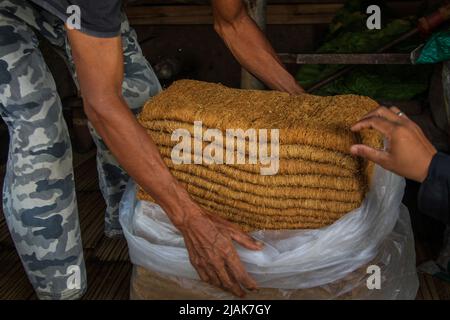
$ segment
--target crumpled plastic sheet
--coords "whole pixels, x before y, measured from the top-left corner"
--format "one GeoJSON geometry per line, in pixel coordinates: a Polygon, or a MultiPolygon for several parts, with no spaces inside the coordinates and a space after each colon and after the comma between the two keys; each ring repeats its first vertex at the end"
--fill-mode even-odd
{"type": "MultiPolygon", "coordinates": [[[[321,287],[330,293],[324,298],[335,299],[346,293],[353,291],[363,292],[356,299],[414,299],[418,289],[418,279],[415,266],[415,256],[414,243],[408,209],[401,204],[405,185],[404,179],[376,166],[371,188],[360,208],[349,213],[331,225],[318,230],[265,230],[253,232],[254,237],[265,243],[264,249],[258,252],[247,250],[237,245],[237,251],[247,270],[261,288],[278,288],[283,297],[288,298],[294,290],[321,287]],[[370,274],[351,276],[354,271],[374,264],[380,267],[381,289],[367,290],[367,280],[370,274]],[[351,279],[343,285],[332,285],[343,279],[351,279]]],[[[228,296],[220,290],[207,286],[195,286],[199,278],[189,259],[183,238],[160,207],[155,204],[137,200],[135,183],[130,182],[124,195],[120,208],[120,219],[128,244],[131,261],[135,264],[171,279],[178,279],[179,285],[192,287],[192,290],[208,290],[204,293],[219,299],[228,296]]]]}

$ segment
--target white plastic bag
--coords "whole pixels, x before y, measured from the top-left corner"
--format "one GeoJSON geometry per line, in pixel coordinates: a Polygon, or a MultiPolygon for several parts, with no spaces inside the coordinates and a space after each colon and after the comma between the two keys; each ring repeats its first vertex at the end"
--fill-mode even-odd
{"type": "MultiPolygon", "coordinates": [[[[328,227],[316,230],[308,230],[256,231],[252,235],[265,243],[264,249],[258,252],[250,251],[238,246],[237,251],[247,270],[261,288],[275,288],[289,291],[323,286],[324,288],[341,279],[350,278],[352,272],[370,263],[381,264],[383,289],[356,298],[400,299],[414,299],[418,288],[418,281],[415,269],[415,259],[414,244],[408,210],[401,203],[405,184],[403,179],[379,167],[376,167],[371,190],[367,195],[361,207],[349,213],[328,227]]],[[[162,275],[180,280],[180,284],[191,285],[188,280],[198,281],[198,275],[190,263],[187,251],[182,237],[159,206],[147,202],[136,200],[136,186],[130,183],[122,201],[120,211],[120,220],[128,243],[131,261],[135,264],[162,275]]],[[[350,282],[335,292],[330,292],[329,298],[336,298],[340,295],[366,285],[365,280],[359,277],[354,282],[350,282]]],[[[214,297],[223,298],[219,290],[215,293],[208,292],[214,297]]]]}

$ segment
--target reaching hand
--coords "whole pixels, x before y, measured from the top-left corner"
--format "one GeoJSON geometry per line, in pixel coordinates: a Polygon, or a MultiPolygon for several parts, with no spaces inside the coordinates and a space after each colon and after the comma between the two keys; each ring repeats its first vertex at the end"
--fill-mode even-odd
{"type": "Polygon", "coordinates": [[[182,221],[177,227],[184,236],[186,246],[188,250],[191,262],[202,280],[216,286],[228,291],[242,298],[245,294],[244,288],[251,290],[257,289],[256,283],[248,274],[240,260],[232,241],[235,241],[244,247],[251,250],[261,250],[263,245],[244,232],[237,226],[217,216],[214,216],[206,212],[194,203],[192,203],[186,212],[182,221]]]}
{"type": "Polygon", "coordinates": [[[366,128],[374,129],[382,133],[386,137],[387,143],[386,150],[377,150],[365,145],[354,145],[350,148],[352,154],[363,157],[376,163],[384,168],[404,177],[420,182],[424,181],[428,174],[428,169],[432,159],[437,151],[425,136],[419,126],[412,121],[397,108],[393,107],[389,109],[384,107],[381,107],[368,114],[352,127],[351,130],[356,132],[366,128]]]}

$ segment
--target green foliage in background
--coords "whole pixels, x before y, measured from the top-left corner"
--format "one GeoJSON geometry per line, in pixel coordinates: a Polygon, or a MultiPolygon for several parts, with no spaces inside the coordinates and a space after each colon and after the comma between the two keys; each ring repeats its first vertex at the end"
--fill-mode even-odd
{"type": "MultiPolygon", "coordinates": [[[[382,1],[349,0],[345,5],[336,15],[331,25],[323,45],[315,52],[320,53],[372,53],[414,28],[417,21],[415,17],[408,17],[401,19],[389,19],[389,11],[384,5],[382,1]],[[368,5],[377,3],[382,9],[383,26],[381,30],[368,30],[366,26],[367,16],[365,12],[368,5]]],[[[369,96],[375,99],[394,100],[410,100],[427,91],[431,68],[422,66],[399,66],[395,65],[383,66],[371,66],[358,66],[355,70],[335,81],[321,88],[313,93],[321,95],[350,94],[357,94],[369,96]]],[[[297,75],[297,79],[302,86],[307,88],[331,75],[345,66],[339,65],[306,65],[301,67],[297,75]]],[[[415,38],[407,41],[390,51],[399,53],[411,51],[420,44],[420,39],[415,38]]]]}

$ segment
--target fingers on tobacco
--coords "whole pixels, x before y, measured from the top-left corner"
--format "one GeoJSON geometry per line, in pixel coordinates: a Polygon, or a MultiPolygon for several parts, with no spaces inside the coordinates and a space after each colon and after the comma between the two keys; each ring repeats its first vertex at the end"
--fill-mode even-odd
{"type": "Polygon", "coordinates": [[[407,115],[404,113],[398,108],[394,106],[390,108],[391,113],[392,112],[398,117],[400,112],[402,112],[401,118],[404,119],[409,119],[407,115]]]}
{"type": "Polygon", "coordinates": [[[396,120],[396,113],[389,109],[383,106],[382,106],[370,112],[364,116],[361,120],[366,119],[373,117],[380,117],[385,118],[389,120],[394,121],[396,120]]]}
{"type": "Polygon", "coordinates": [[[386,119],[381,118],[377,117],[369,117],[371,118],[364,119],[355,124],[351,129],[353,131],[359,131],[365,129],[374,129],[380,132],[386,136],[389,136],[391,132],[395,127],[396,124],[386,119]]]}
{"type": "Polygon", "coordinates": [[[388,108],[384,106],[382,106],[370,112],[363,117],[362,117],[360,121],[366,119],[368,119],[374,117],[378,117],[386,119],[393,122],[398,122],[403,119],[407,118],[406,115],[402,115],[401,119],[398,114],[402,111],[396,107],[392,107],[388,108]]]}
{"type": "Polygon", "coordinates": [[[379,164],[383,165],[387,164],[389,159],[389,155],[387,152],[380,150],[375,149],[364,145],[355,145],[351,147],[351,152],[356,155],[362,157],[379,164]]]}

